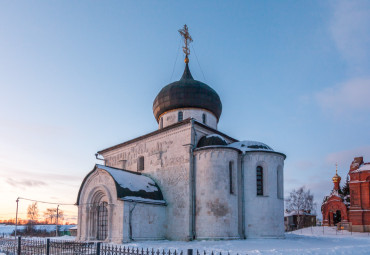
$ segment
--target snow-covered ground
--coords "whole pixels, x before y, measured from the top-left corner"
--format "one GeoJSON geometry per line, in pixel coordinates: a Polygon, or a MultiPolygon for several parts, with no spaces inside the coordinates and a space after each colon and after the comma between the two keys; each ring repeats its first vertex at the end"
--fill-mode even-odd
{"type": "MultiPolygon", "coordinates": [[[[311,255],[352,254],[370,254],[370,233],[351,233],[347,231],[337,231],[332,227],[313,227],[286,233],[286,239],[255,239],[224,241],[194,241],[190,242],[170,241],[156,241],[134,242],[121,246],[149,249],[170,250],[185,251],[185,255],[187,249],[195,249],[201,252],[206,251],[208,255],[213,251],[225,255],[229,252],[232,255],[241,254],[239,255],[270,254],[274,255],[278,254],[291,255],[303,254],[311,255]]],[[[73,240],[75,237],[57,237],[56,239],[64,239],[73,240]]]]}
{"type": "Polygon", "coordinates": [[[196,249],[200,251],[215,252],[220,252],[225,255],[229,252],[231,254],[275,254],[284,254],[288,255],[307,254],[313,255],[330,254],[370,254],[370,235],[367,233],[351,233],[347,231],[336,232],[335,228],[327,227],[314,227],[287,233],[285,239],[255,239],[224,241],[195,241],[191,242],[161,241],[136,242],[126,245],[132,247],[178,250],[196,249]]]}

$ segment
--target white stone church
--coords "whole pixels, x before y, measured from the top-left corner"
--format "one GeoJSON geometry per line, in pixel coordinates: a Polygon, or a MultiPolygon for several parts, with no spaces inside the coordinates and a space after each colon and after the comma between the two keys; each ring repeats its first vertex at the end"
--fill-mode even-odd
{"type": "Polygon", "coordinates": [[[209,86],[192,78],[189,68],[188,59],[186,55],[184,72],[181,79],[163,87],[153,102],[153,112],[158,124],[158,130],[99,151],[98,155],[104,159],[102,165],[98,164],[87,174],[82,183],[77,197],[78,213],[78,240],[101,240],[120,243],[135,240],[153,240],[166,239],[170,240],[272,238],[284,237],[283,171],[285,155],[260,142],[238,140],[218,131],[217,127],[222,111],[220,96],[209,86]]]}

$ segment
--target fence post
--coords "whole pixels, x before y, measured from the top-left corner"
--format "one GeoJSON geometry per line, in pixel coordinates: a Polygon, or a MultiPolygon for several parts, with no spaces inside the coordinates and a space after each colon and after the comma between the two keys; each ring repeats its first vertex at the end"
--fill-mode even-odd
{"type": "Polygon", "coordinates": [[[21,255],[21,236],[19,236],[18,239],[18,244],[17,255],[21,255]]]}
{"type": "Polygon", "coordinates": [[[97,245],[96,255],[100,255],[101,246],[101,242],[98,242],[97,245]]]}
{"type": "Polygon", "coordinates": [[[46,255],[49,255],[50,253],[50,240],[48,237],[46,244],[46,255]]]}
{"type": "Polygon", "coordinates": [[[193,249],[188,249],[187,251],[187,255],[193,255],[193,249]]]}

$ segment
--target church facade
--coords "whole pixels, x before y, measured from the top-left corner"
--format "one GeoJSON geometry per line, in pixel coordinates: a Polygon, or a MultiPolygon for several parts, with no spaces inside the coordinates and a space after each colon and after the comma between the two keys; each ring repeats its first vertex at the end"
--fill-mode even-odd
{"type": "Polygon", "coordinates": [[[165,239],[172,240],[270,238],[279,238],[284,236],[283,174],[285,155],[260,142],[250,141],[240,141],[218,130],[217,126],[222,112],[222,105],[219,95],[208,85],[193,79],[189,67],[188,53],[186,53],[184,73],[181,79],[163,87],[153,102],[153,112],[158,124],[158,130],[105,149],[98,152],[104,163],[95,165],[82,182],[77,199],[78,211],[78,240],[100,240],[119,243],[134,240],[152,240],[165,239]]]}
{"type": "Polygon", "coordinates": [[[331,194],[326,201],[322,204],[323,224],[326,226],[331,226],[338,225],[349,230],[359,232],[370,232],[370,162],[366,164],[363,160],[363,157],[355,157],[352,163],[348,174],[350,178],[348,187],[349,191],[349,195],[345,196],[340,187],[341,178],[337,173],[333,178],[334,188],[331,194]]]}

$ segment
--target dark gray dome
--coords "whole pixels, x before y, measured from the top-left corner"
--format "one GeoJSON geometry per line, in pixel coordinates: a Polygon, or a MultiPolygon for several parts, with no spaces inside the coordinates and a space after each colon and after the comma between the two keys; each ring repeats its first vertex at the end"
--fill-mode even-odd
{"type": "Polygon", "coordinates": [[[153,113],[158,123],[159,119],[159,116],[165,112],[171,110],[181,108],[199,108],[208,110],[214,114],[218,120],[220,117],[222,110],[222,106],[220,98],[215,90],[206,84],[199,81],[193,79],[189,69],[188,64],[186,64],[184,72],[180,80],[169,84],[163,88],[159,93],[155,99],[153,103],[153,113]]]}
{"type": "Polygon", "coordinates": [[[225,139],[219,135],[215,134],[210,134],[212,135],[203,136],[199,141],[197,145],[197,148],[199,148],[207,146],[215,146],[220,145],[224,146],[228,144],[227,143],[225,139]]]}

